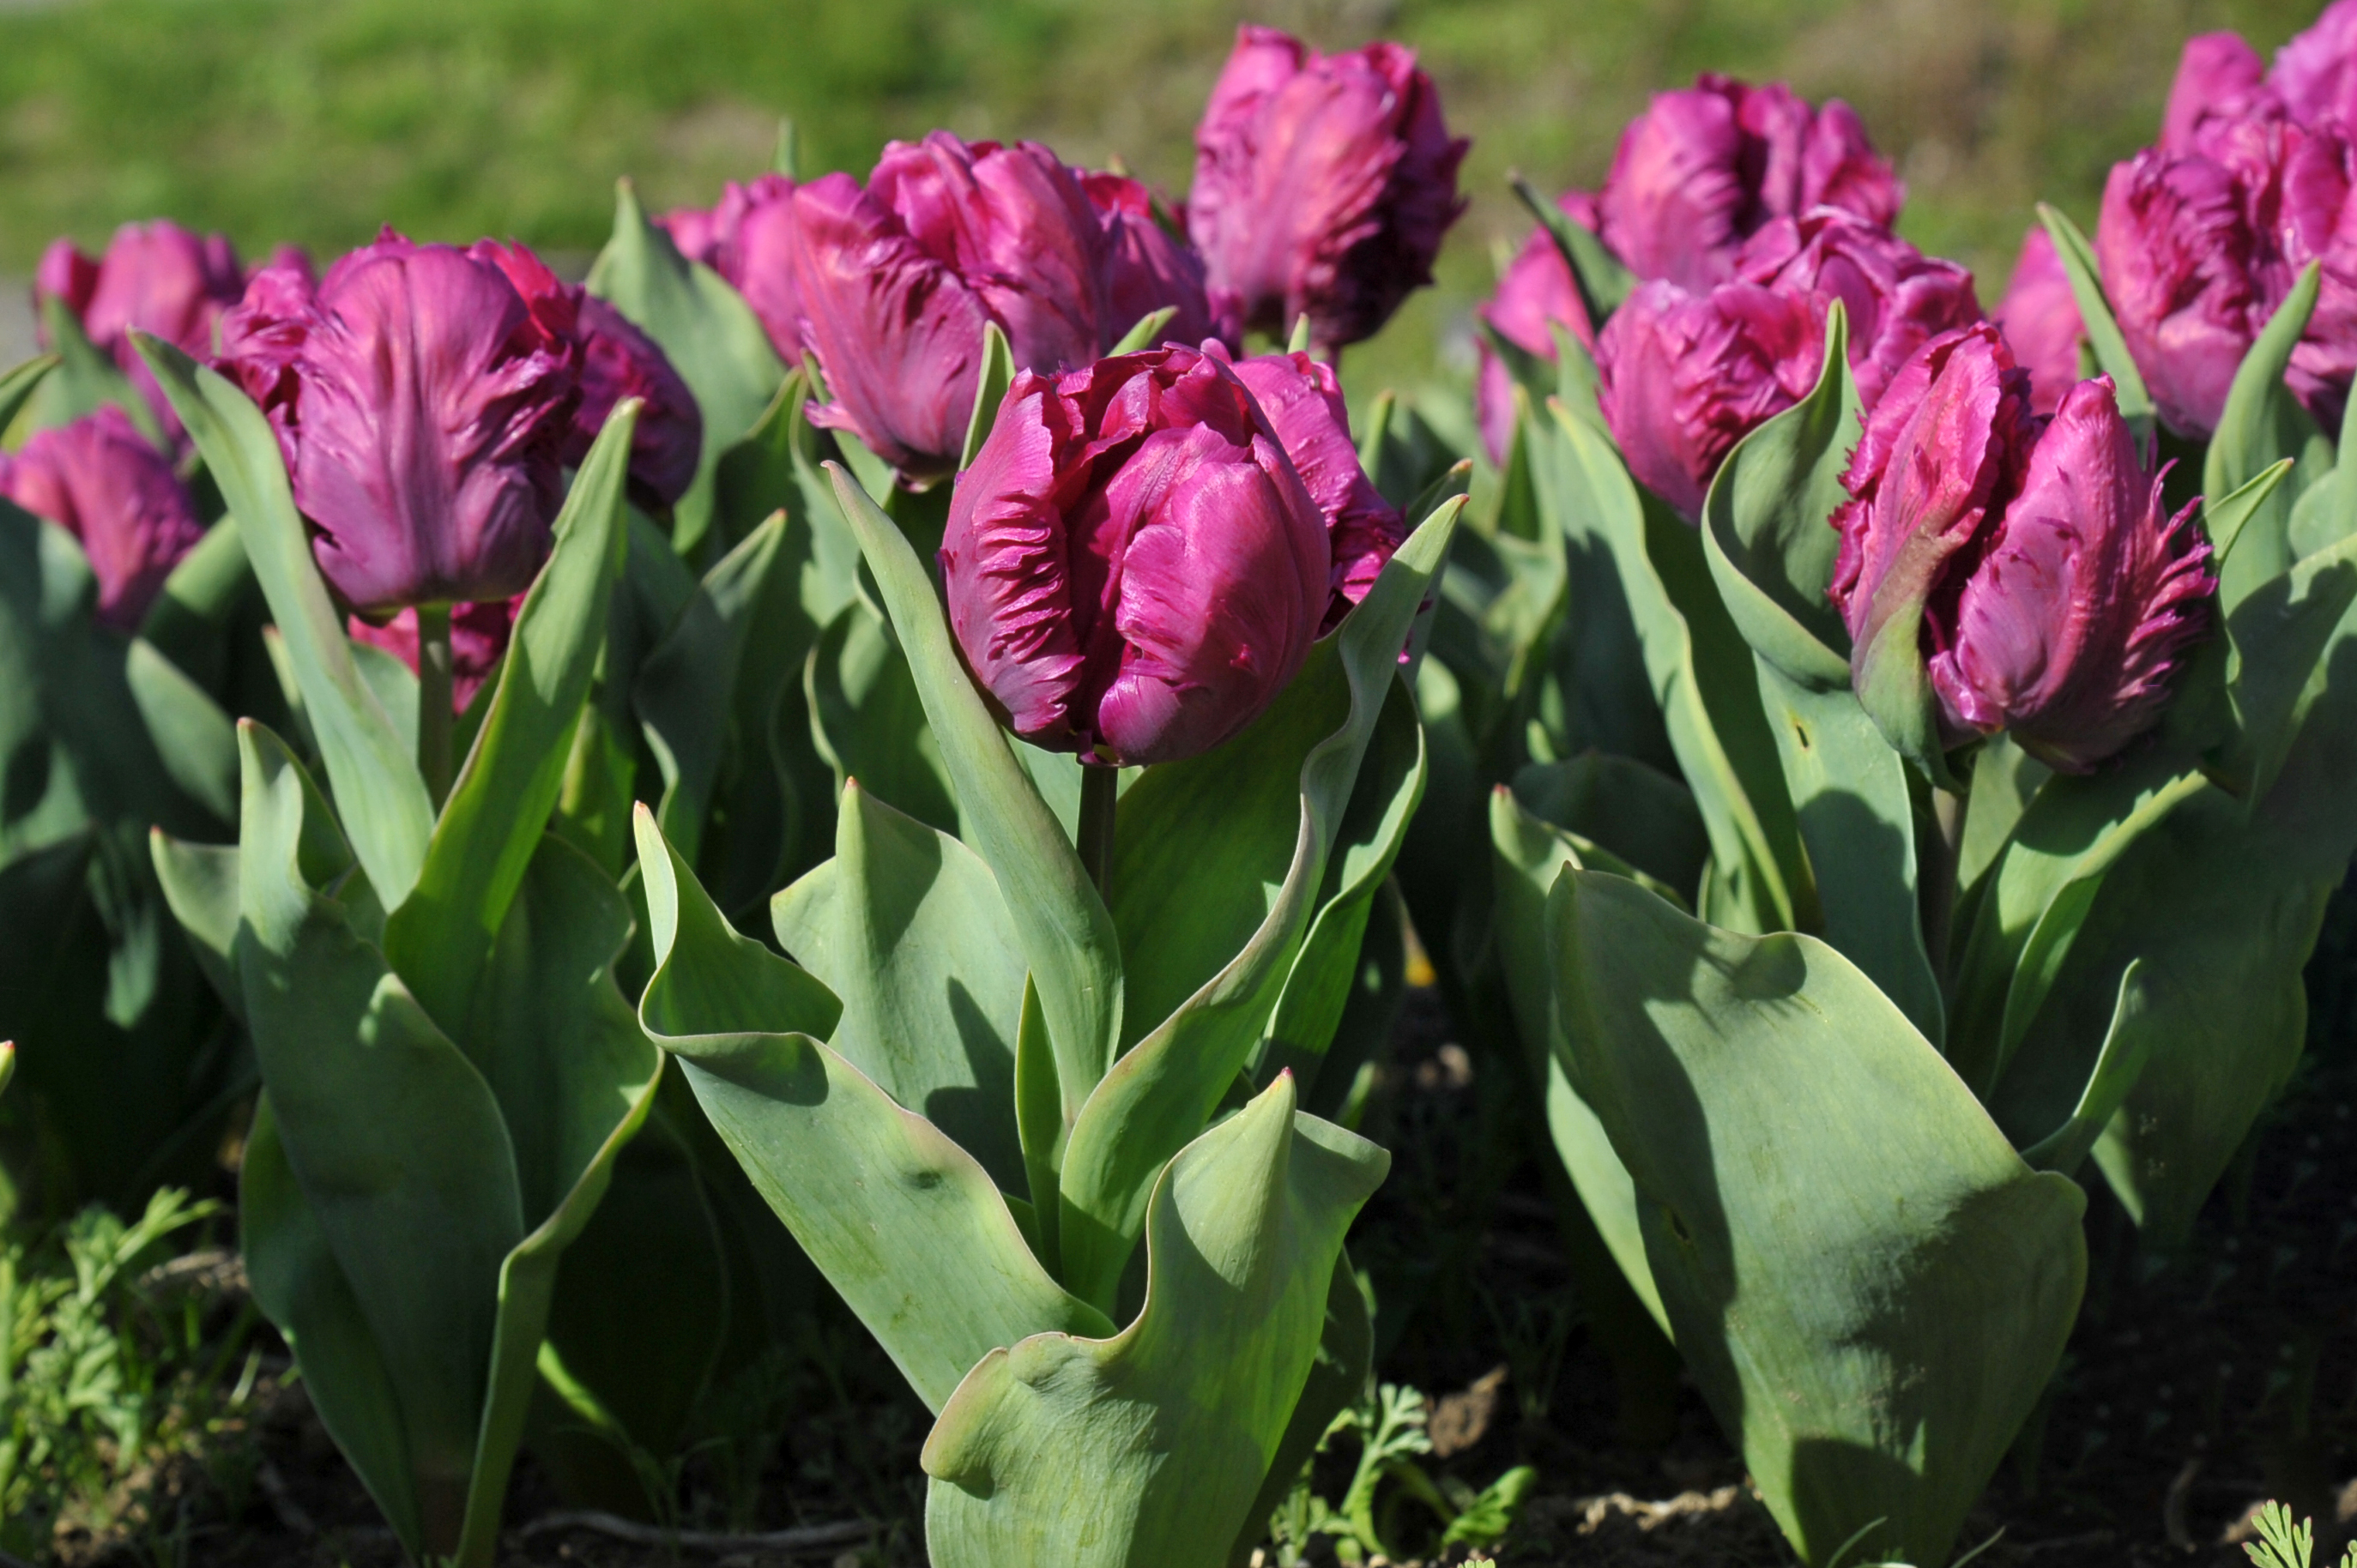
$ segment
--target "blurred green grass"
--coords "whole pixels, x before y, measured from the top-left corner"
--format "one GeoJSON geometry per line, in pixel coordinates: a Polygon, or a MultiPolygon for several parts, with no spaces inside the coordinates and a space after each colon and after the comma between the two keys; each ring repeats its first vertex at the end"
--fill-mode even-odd
{"type": "Polygon", "coordinates": [[[389,221],[421,238],[512,237],[583,256],[603,241],[615,176],[631,175],[654,207],[711,200],[722,180],[766,166],[780,115],[798,122],[807,167],[865,170],[884,141],[944,125],[968,137],[1039,135],[1077,163],[1124,161],[1140,176],[1183,191],[1191,162],[1190,129],[1240,16],[1286,27],[1329,48],[1386,35],[1415,45],[1440,83],[1450,124],[1476,141],[1464,175],[1474,206],[1453,234],[1434,288],[1350,362],[1353,383],[1418,378],[1492,281],[1495,252],[1528,229],[1502,182],[1517,167],[1550,188],[1599,177],[1621,124],[1655,91],[1716,69],[1850,100],[1911,188],[1903,228],[1919,244],[1971,264],[1993,305],[2034,201],[2052,199],[2090,220],[2105,168],[2151,137],[2180,41],[2191,32],[2232,26],[2268,50],[2313,16],[2319,0],[0,0],[0,272],[23,275],[54,233],[98,245],[117,221],[160,213],[230,232],[251,256],[285,239],[332,254],[389,221]]]}

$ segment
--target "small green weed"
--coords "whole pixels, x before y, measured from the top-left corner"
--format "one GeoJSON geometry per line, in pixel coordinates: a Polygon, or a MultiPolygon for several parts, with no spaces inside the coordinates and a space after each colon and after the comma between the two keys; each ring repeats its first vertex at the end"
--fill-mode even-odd
{"type": "MultiPolygon", "coordinates": [[[[2263,1505],[2255,1522],[2260,1541],[2245,1543],[2244,1550],[2256,1568],[2310,1568],[2314,1539],[2312,1520],[2302,1520],[2295,1524],[2289,1509],[2280,1502],[2270,1500],[2263,1505]]],[[[2344,1552],[2339,1568],[2357,1568],[2357,1543],[2352,1543],[2344,1552]]]]}
{"type": "Polygon", "coordinates": [[[1276,1568],[1300,1568],[1315,1538],[1328,1536],[1340,1563],[1356,1565],[1376,1556],[1399,1562],[1408,1556],[1402,1509],[1408,1501],[1421,1505],[1440,1526],[1433,1549],[1492,1547],[1507,1534],[1537,1475],[1530,1466],[1513,1467],[1479,1491],[1454,1476],[1433,1477],[1416,1459],[1431,1452],[1426,1396],[1412,1387],[1383,1383],[1364,1402],[1340,1414],[1318,1444],[1321,1455],[1339,1434],[1354,1434],[1361,1446],[1352,1478],[1338,1508],[1314,1490],[1315,1455],[1270,1522],[1276,1568]]]}

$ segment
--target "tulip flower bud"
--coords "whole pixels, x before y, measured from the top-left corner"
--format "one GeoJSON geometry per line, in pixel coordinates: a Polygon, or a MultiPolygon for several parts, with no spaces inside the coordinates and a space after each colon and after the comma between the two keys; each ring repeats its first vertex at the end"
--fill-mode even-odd
{"type": "Polygon", "coordinates": [[[578,401],[581,354],[575,302],[537,277],[544,269],[481,245],[472,253],[442,245],[416,245],[388,230],[375,242],[339,260],[303,310],[295,280],[274,268],[259,276],[233,322],[226,368],[264,403],[290,452],[294,499],[318,530],[313,547],[324,575],[357,612],[378,617],[414,604],[504,599],[526,588],[551,547],[550,527],[563,495],[562,465],[578,401]],[[533,278],[533,298],[519,291],[505,267],[533,278]]]}
{"type": "Polygon", "coordinates": [[[1306,313],[1314,343],[1327,352],[1373,335],[1414,288],[1427,285],[1442,237],[1464,209],[1455,177],[1470,142],[1448,135],[1436,88],[1407,49],[1389,42],[1325,57],[1275,28],[1243,26],[1198,127],[1195,179],[1188,205],[1189,231],[1205,258],[1211,290],[1237,297],[1244,326],[1282,337],[1306,313]]]}
{"type": "Polygon", "coordinates": [[[98,584],[97,617],[101,623],[125,631],[136,628],[172,569],[204,535],[203,526],[168,460],[142,436],[121,409],[108,404],[69,424],[35,433],[16,455],[0,454],[0,494],[27,511],[62,526],[81,542],[98,584]]]}
{"type": "Polygon", "coordinates": [[[2030,373],[2032,407],[2040,415],[2051,414],[2065,392],[2079,380],[2080,349],[2085,329],[2068,275],[2043,226],[2032,226],[2026,233],[2008,287],[1995,317],[2016,361],[2030,373]]]}
{"type": "Polygon", "coordinates": [[[36,276],[35,296],[55,296],[79,320],[93,345],[111,356],[156,410],[165,429],[177,437],[180,428],[175,413],[131,340],[133,330],[150,333],[200,359],[213,353],[216,322],[242,294],[244,281],[233,247],[222,235],[199,236],[172,222],[161,220],[147,223],[126,223],[117,230],[102,258],[91,259],[60,238],[42,256],[36,276]]]}
{"type": "Polygon", "coordinates": [[[1597,197],[1599,238],[1642,280],[1664,279],[1695,290],[1734,276],[1736,253],[1744,241],[1774,218],[1797,216],[1817,207],[1836,207],[1887,230],[1903,204],[1904,188],[1868,141],[1853,110],[1837,99],[1814,111],[1781,82],[1757,87],[1706,72],[1692,89],[1656,95],[1647,112],[1625,129],[1606,182],[1597,197]]]}
{"type": "Polygon", "coordinates": [[[1300,669],[1330,601],[1331,563],[1325,520],[1266,415],[1234,370],[1217,357],[1174,347],[1106,360],[1064,375],[1017,374],[974,461],[956,483],[940,555],[951,626],[970,669],[1011,728],[1029,741],[1103,764],[1173,761],[1213,747],[1252,721],[1300,669]]]}
{"type": "MultiPolygon", "coordinates": [[[[1551,362],[1557,356],[1553,328],[1561,324],[1592,354],[1595,348],[1594,331],[1572,273],[1552,234],[1535,229],[1500,277],[1496,292],[1478,310],[1482,318],[1496,333],[1527,352],[1551,362]]],[[[1503,462],[1513,416],[1512,377],[1485,338],[1476,340],[1480,360],[1475,390],[1475,407],[1480,431],[1493,461],[1503,462]]],[[[1577,222],[1592,231],[1598,225],[1593,198],[1574,190],[1558,197],[1557,205],[1577,222]]]]}
{"type": "MultiPolygon", "coordinates": [[[[511,639],[515,618],[522,606],[523,595],[517,597],[454,605],[450,617],[452,667],[451,701],[454,714],[463,714],[495,671],[511,639]]],[[[348,619],[348,631],[352,639],[394,653],[414,675],[420,668],[416,610],[413,607],[402,610],[381,626],[354,616],[348,619]]]]}
{"type": "Polygon", "coordinates": [[[1993,328],[1982,326],[1936,339],[1905,367],[1871,416],[1845,482],[1855,499],[1835,513],[1844,538],[1831,593],[1854,637],[1853,672],[1871,711],[1879,660],[1894,656],[1881,628],[1911,613],[1944,736],[1952,745],[2005,729],[2039,759],[2062,771],[2088,772],[2157,722],[2174,667],[2207,626],[2208,547],[2192,521],[2198,501],[2171,518],[2162,506],[2160,476],[2144,467],[2107,377],[2074,384],[2043,429],[2030,410],[2028,382],[1993,328]]]}
{"type": "Polygon", "coordinates": [[[813,409],[814,423],[851,432],[908,478],[945,474],[962,454],[988,321],[1005,329],[1017,366],[1046,371],[1088,363],[1120,341],[1141,315],[1172,303],[1198,325],[1210,317],[1200,289],[1176,258],[1152,256],[1153,240],[1127,230],[1125,211],[1101,212],[1076,173],[1039,144],[965,143],[939,131],[916,145],[890,143],[865,188],[841,174],[801,186],[792,195],[787,241],[805,342],[817,356],[835,402],[813,409]]]}
{"type": "Polygon", "coordinates": [[[1823,367],[1824,312],[1811,295],[1746,283],[1729,283],[1699,294],[1659,281],[1640,286],[1613,314],[1598,340],[1600,412],[1633,475],[1690,521],[1698,517],[1707,488],[1724,457],[1742,436],[1811,392],[1823,367]]]}
{"type": "Polygon", "coordinates": [[[1382,498],[1361,467],[1339,381],[1332,369],[1304,353],[1262,355],[1235,362],[1232,368],[1255,398],[1325,521],[1330,554],[1329,592],[1318,635],[1333,629],[1366,594],[1407,534],[1404,516],[1382,498]]]}
{"type": "Polygon", "coordinates": [[[681,209],[658,219],[685,257],[709,266],[743,295],[781,358],[789,365],[800,362],[803,350],[801,328],[802,306],[792,278],[789,238],[792,220],[791,201],[796,182],[771,172],[746,184],[728,182],[719,203],[710,210],[681,209]]]}

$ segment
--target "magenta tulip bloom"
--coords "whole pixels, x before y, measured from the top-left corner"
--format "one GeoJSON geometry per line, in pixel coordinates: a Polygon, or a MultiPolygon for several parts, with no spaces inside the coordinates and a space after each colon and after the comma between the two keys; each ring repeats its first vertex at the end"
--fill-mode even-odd
{"type": "Polygon", "coordinates": [[[1076,172],[1039,144],[966,143],[938,131],[918,145],[890,143],[865,188],[843,174],[828,176],[793,192],[785,237],[805,342],[817,357],[835,402],[813,409],[814,422],[852,433],[904,475],[919,480],[948,472],[962,453],[988,321],[1003,328],[1017,367],[1047,371],[1089,363],[1121,340],[1140,316],[1171,303],[1189,328],[1210,320],[1202,290],[1181,257],[1161,252],[1153,237],[1134,231],[1125,202],[1102,212],[1076,172]]]}
{"type": "Polygon", "coordinates": [[[97,617],[101,623],[125,631],[135,629],[175,565],[204,535],[203,526],[168,460],[143,438],[122,410],[110,404],[65,426],[37,432],[16,456],[0,453],[0,493],[27,511],[62,526],[81,542],[98,585],[97,617]]]}
{"type": "Polygon", "coordinates": [[[1102,764],[1174,761],[1211,748],[1250,723],[1300,669],[1329,606],[1332,575],[1326,521],[1270,421],[1236,371],[1220,358],[1174,347],[1112,359],[1060,376],[1018,373],[974,462],[956,484],[940,555],[952,628],[971,671],[1012,729],[1030,741],[1102,764]]]}
{"type": "Polygon", "coordinates": [[[1327,352],[1373,335],[1414,288],[1427,285],[1443,235],[1464,209],[1455,177],[1470,142],[1448,135],[1436,88],[1408,49],[1386,42],[1326,57],[1279,30],[1246,25],[1211,94],[1196,133],[1197,162],[1188,209],[1190,233],[1205,258],[1211,289],[1237,298],[1244,326],[1282,337],[1306,313],[1315,344],[1327,352]]]}
{"type": "Polygon", "coordinates": [[[2052,413],[2065,392],[2079,380],[2080,347],[2085,329],[2067,274],[2044,227],[2035,225],[2027,231],[2007,290],[1995,316],[2016,361],[2030,372],[2032,406],[2040,415],[2052,413]]]}
{"type": "Polygon", "coordinates": [[[1624,131],[1610,172],[1597,198],[1599,238],[1642,280],[1665,279],[1694,290],[1733,277],[1737,250],[1770,220],[1832,206],[1887,230],[1903,204],[1904,188],[1872,146],[1854,112],[1837,99],[1813,110],[1781,82],[1757,87],[1706,72],[1693,89],[1663,93],[1624,131]]]}
{"type": "Polygon", "coordinates": [[[1938,339],[1904,368],[1873,416],[1845,482],[1856,499],[1835,515],[1844,539],[1832,593],[1855,639],[1853,658],[1862,693],[1871,686],[1878,631],[1902,611],[1921,614],[1920,648],[1950,745],[2007,730],[2031,754],[2061,771],[2088,772],[2157,723],[2184,651],[2205,632],[2213,583],[2192,502],[2172,519],[2161,503],[2161,477],[2144,466],[2106,377],[2074,384],[2044,427],[2030,411],[2028,381],[1993,329],[1982,326],[1938,339]]]}
{"type": "MultiPolygon", "coordinates": [[[[1569,267],[1552,234],[1535,229],[1501,275],[1497,290],[1478,310],[1483,320],[1502,338],[1529,353],[1551,362],[1557,357],[1553,329],[1560,324],[1592,353],[1595,347],[1594,332],[1569,267]]],[[[1512,376],[1485,337],[1477,340],[1479,370],[1475,385],[1475,404],[1478,425],[1492,461],[1503,462],[1513,416],[1512,376]]],[[[1593,199],[1576,190],[1558,197],[1558,206],[1576,221],[1593,231],[1598,223],[1593,199]]]]}
{"type": "Polygon", "coordinates": [[[213,353],[216,324],[225,310],[241,297],[244,280],[234,249],[222,235],[199,236],[172,222],[161,220],[147,223],[126,223],[117,230],[102,258],[91,259],[63,239],[54,242],[42,257],[36,274],[36,296],[55,296],[80,322],[92,344],[113,359],[155,409],[165,429],[177,437],[180,428],[175,413],[131,340],[133,330],[153,334],[200,360],[213,353]]]}
{"type": "Polygon", "coordinates": [[[1232,346],[1242,333],[1238,323],[1219,317],[1207,291],[1203,258],[1163,227],[1154,213],[1152,199],[1146,187],[1126,176],[1082,170],[1078,177],[1104,226],[1106,241],[1105,312],[1107,328],[1119,327],[1105,347],[1110,348],[1139,320],[1168,305],[1178,308],[1159,340],[1194,346],[1214,337],[1232,346]]]}
{"type": "Polygon", "coordinates": [[[801,302],[793,283],[788,239],[792,220],[791,199],[796,182],[771,172],[746,184],[729,181],[718,204],[709,210],[684,209],[658,218],[684,256],[711,267],[743,295],[779,353],[791,367],[802,359],[801,302]]]}
{"type": "Polygon", "coordinates": [[[1871,408],[1898,368],[1930,338],[1982,319],[1971,272],[1954,263],[1924,255],[1884,228],[1832,207],[1814,209],[1797,219],[1779,218],[1763,226],[1738,252],[1735,274],[1743,281],[1813,297],[1821,313],[1835,298],[1844,303],[1848,324],[1850,363],[1862,404],[1871,408]]]}
{"type": "Polygon", "coordinates": [[[1254,395],[1325,521],[1331,560],[1329,596],[1318,634],[1332,630],[1366,594],[1405,537],[1405,520],[1376,490],[1361,466],[1349,426],[1347,409],[1335,371],[1305,353],[1261,355],[1234,362],[1233,371],[1254,395]]]}
{"type": "Polygon", "coordinates": [[[265,272],[240,312],[229,369],[251,390],[259,385],[291,455],[294,499],[318,530],[314,546],[323,575],[356,612],[380,618],[410,605],[505,599],[526,588],[548,552],[579,392],[580,350],[571,300],[543,285],[527,300],[494,250],[415,244],[390,231],[336,263],[304,314],[274,314],[297,292],[286,276],[265,272]]]}
{"type": "MultiPolygon", "coordinates": [[[[454,605],[450,617],[451,657],[451,702],[454,714],[463,714],[495,671],[511,640],[515,618],[522,606],[523,595],[513,598],[454,605]]],[[[381,626],[354,616],[349,618],[347,630],[351,639],[396,654],[414,675],[420,669],[416,610],[406,607],[381,626]]]]}
{"type": "Polygon", "coordinates": [[[2159,147],[2177,154],[2201,150],[2213,124],[2272,116],[2280,107],[2280,97],[2265,83],[2265,67],[2256,53],[2237,34],[2223,32],[2193,37],[2184,47],[2164,114],[2159,147]]]}
{"type": "Polygon", "coordinates": [[[699,404],[660,346],[603,298],[585,295],[580,303],[581,394],[565,454],[566,464],[578,467],[618,403],[629,397],[642,403],[634,429],[629,468],[629,489],[642,507],[657,510],[673,506],[691,486],[697,470],[704,434],[699,404]]]}
{"type": "Polygon", "coordinates": [[[2357,124],[2357,5],[2351,0],[2335,0],[2309,28],[2293,38],[2280,50],[2266,81],[2295,120],[2306,125],[2333,121],[2345,126],[2357,124]]]}

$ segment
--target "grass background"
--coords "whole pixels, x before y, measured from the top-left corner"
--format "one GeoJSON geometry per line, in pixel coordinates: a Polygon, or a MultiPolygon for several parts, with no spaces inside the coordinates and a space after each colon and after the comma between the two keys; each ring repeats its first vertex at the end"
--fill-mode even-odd
{"type": "Polygon", "coordinates": [[[1848,98],[1911,189],[1902,229],[1922,247],[1965,261],[1994,304],[2035,200],[2054,199],[2090,222],[2105,169],[2151,137],[2179,48],[2189,33],[2231,26],[2269,50],[2314,16],[2319,0],[0,0],[0,273],[22,277],[54,233],[96,247],[118,221],[159,214],[228,231],[250,257],[285,239],[330,255],[390,221],[420,239],[507,235],[582,260],[603,241],[615,176],[631,175],[654,207],[711,200],[722,181],[765,166],[782,115],[799,124],[806,169],[866,169],[883,142],[944,125],[968,137],[1038,135],[1077,163],[1122,159],[1143,177],[1181,192],[1191,166],[1191,127],[1241,16],[1286,27],[1329,48],[1388,35],[1415,46],[1439,83],[1450,124],[1475,140],[1463,177],[1474,205],[1451,236],[1438,279],[1380,340],[1352,353],[1351,381],[1413,380],[1453,340],[1494,276],[1495,252],[1528,229],[1502,183],[1518,167],[1549,188],[1600,177],[1620,125],[1654,91],[1707,70],[1790,80],[1808,96],[1848,98]]]}

